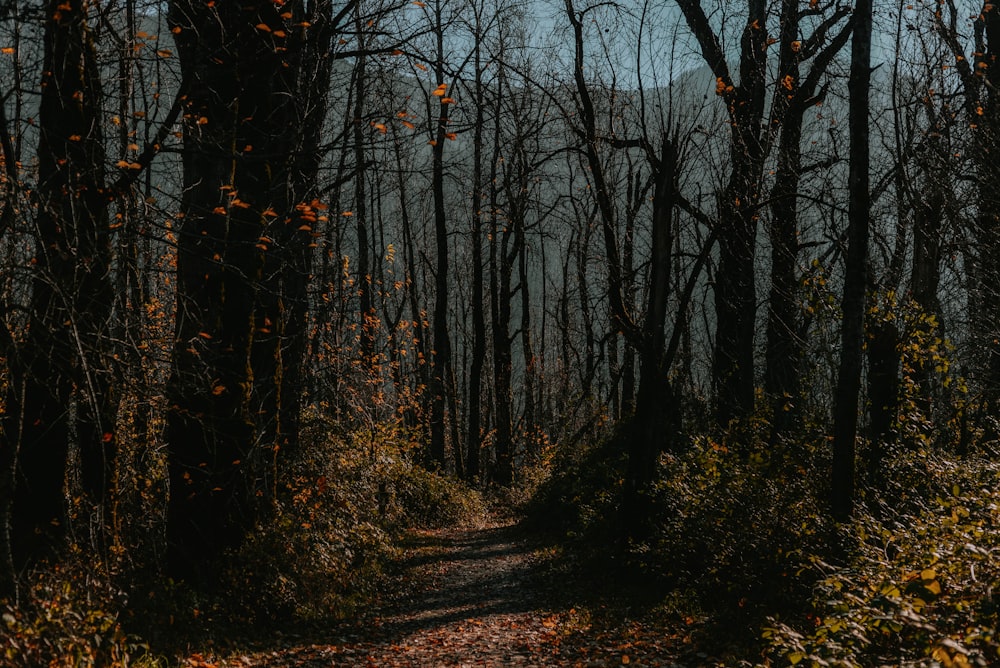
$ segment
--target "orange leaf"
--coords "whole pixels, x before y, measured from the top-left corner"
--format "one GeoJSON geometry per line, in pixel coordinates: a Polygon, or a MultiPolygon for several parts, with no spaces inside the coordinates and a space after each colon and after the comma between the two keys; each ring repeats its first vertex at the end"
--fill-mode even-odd
{"type": "Polygon", "coordinates": [[[406,120],[402,120],[404,121],[401,121],[402,125],[410,129],[415,129],[415,125],[411,122],[406,120]]]}
{"type": "Polygon", "coordinates": [[[421,63],[414,63],[414,66],[423,71],[427,71],[427,67],[421,63]]]}
{"type": "Polygon", "coordinates": [[[213,338],[211,334],[208,333],[203,331],[204,332],[199,332],[198,336],[204,339],[209,340],[213,338]]]}
{"type": "Polygon", "coordinates": [[[226,210],[223,206],[218,206],[213,209],[213,214],[221,215],[225,215],[226,214],[226,210]]]}
{"type": "Polygon", "coordinates": [[[256,25],[257,29],[262,31],[265,32],[271,32],[271,27],[265,23],[260,23],[256,25]]]}

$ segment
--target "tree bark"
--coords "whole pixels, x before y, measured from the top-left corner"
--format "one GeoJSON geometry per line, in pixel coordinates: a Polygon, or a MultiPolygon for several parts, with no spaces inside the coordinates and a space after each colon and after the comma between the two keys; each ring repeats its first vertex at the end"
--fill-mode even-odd
{"type": "MultiPolygon", "coordinates": [[[[432,151],[432,189],[436,253],[435,272],[435,304],[432,323],[433,333],[433,348],[431,352],[431,369],[430,396],[431,402],[429,464],[444,470],[446,464],[445,453],[446,430],[445,417],[451,362],[451,344],[448,323],[449,293],[449,256],[448,223],[444,191],[444,149],[449,121],[449,105],[443,102],[443,96],[438,96],[436,106],[438,116],[432,127],[433,140],[432,151]]],[[[435,13],[435,35],[436,41],[435,82],[438,87],[446,85],[445,78],[443,9],[437,1],[435,13]]]]}
{"type": "Polygon", "coordinates": [[[839,521],[846,521],[853,512],[855,489],[855,444],[858,426],[858,403],[861,382],[867,274],[870,203],[869,176],[869,106],[872,18],[872,0],[858,0],[854,9],[849,91],[849,122],[850,140],[848,245],[842,306],[841,356],[834,404],[833,451],[831,486],[831,505],[833,517],[839,521]]]}
{"type": "Polygon", "coordinates": [[[302,139],[315,129],[300,127],[304,121],[322,122],[322,117],[303,115],[299,106],[312,90],[301,90],[304,41],[323,38],[318,25],[312,34],[301,27],[305,17],[302,2],[286,3],[282,8],[248,1],[208,5],[190,0],[173,0],[169,14],[184,77],[190,88],[184,126],[183,183],[178,246],[177,283],[178,295],[172,375],[168,383],[167,443],[171,498],[168,507],[168,572],[202,586],[211,586],[218,559],[226,549],[236,546],[275,494],[278,454],[296,444],[298,398],[293,393],[301,378],[301,357],[305,343],[304,320],[311,237],[322,204],[300,200],[313,166],[297,157],[302,139]]]}
{"type": "Polygon", "coordinates": [[[467,480],[474,484],[480,479],[480,454],[482,442],[482,382],[486,356],[486,327],[484,301],[483,243],[482,184],[485,113],[485,86],[483,79],[482,47],[478,39],[474,48],[474,64],[475,70],[474,93],[476,108],[476,117],[473,132],[473,163],[471,209],[472,305],[473,337],[469,375],[466,474],[467,480]]]}
{"type": "Polygon", "coordinates": [[[11,364],[9,408],[15,422],[7,430],[8,448],[16,453],[17,471],[13,509],[12,542],[16,564],[22,565],[61,546],[69,519],[65,502],[66,467],[69,447],[79,447],[81,485],[97,514],[109,509],[116,445],[105,353],[113,291],[109,276],[111,254],[106,211],[104,139],[100,117],[101,91],[98,67],[87,20],[88,4],[85,0],[51,1],[46,6],[42,91],[39,118],[37,244],[32,266],[32,291],[28,332],[11,364]]]}

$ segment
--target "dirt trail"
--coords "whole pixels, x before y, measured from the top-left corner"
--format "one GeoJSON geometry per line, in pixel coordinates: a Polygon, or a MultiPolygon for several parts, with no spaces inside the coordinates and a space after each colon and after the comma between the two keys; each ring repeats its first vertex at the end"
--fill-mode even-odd
{"type": "Polygon", "coordinates": [[[386,667],[445,667],[616,666],[620,665],[671,666],[671,661],[654,658],[659,648],[641,645],[624,630],[619,638],[590,638],[573,611],[551,609],[532,576],[540,559],[510,525],[496,524],[476,528],[421,531],[408,544],[399,591],[403,592],[356,634],[333,635],[324,642],[291,646],[232,659],[226,666],[330,668],[343,666],[386,667]]]}

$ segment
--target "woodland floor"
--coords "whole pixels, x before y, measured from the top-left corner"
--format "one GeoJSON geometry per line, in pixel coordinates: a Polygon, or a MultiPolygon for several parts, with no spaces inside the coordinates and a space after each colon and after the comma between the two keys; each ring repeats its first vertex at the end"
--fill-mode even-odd
{"type": "MultiPolygon", "coordinates": [[[[305,637],[285,636],[263,648],[231,654],[226,661],[207,665],[262,668],[369,666],[373,667],[558,666],[679,666],[718,665],[706,655],[697,653],[683,619],[671,627],[631,618],[627,608],[597,605],[578,610],[570,601],[591,599],[603,582],[561,582],[553,575],[552,552],[536,546],[511,523],[493,521],[479,526],[413,532],[407,542],[396,576],[386,589],[396,594],[362,624],[305,637]]],[[[206,665],[196,655],[187,661],[190,666],[206,665]]]]}

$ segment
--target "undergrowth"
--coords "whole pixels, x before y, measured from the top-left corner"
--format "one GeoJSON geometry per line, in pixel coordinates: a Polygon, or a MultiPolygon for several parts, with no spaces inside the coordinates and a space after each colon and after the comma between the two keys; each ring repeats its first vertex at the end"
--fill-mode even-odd
{"type": "Polygon", "coordinates": [[[1000,645],[997,638],[1000,573],[1000,534],[996,531],[1000,516],[1000,465],[983,457],[959,459],[918,450],[897,454],[890,462],[889,477],[897,481],[891,494],[877,496],[870,492],[867,505],[843,531],[848,532],[853,552],[841,562],[830,562],[821,554],[804,554],[801,570],[816,582],[804,616],[796,622],[775,615],[763,632],[771,665],[838,666],[988,666],[1000,663],[1000,645]]]}
{"type": "Polygon", "coordinates": [[[747,441],[745,432],[739,439],[699,436],[660,458],[652,537],[638,546],[625,544],[620,534],[620,492],[625,472],[620,436],[560,459],[532,506],[528,525],[558,535],[555,561],[564,581],[581,578],[604,586],[575,593],[585,599],[568,602],[598,610],[609,604],[614,609],[604,617],[641,616],[694,629],[693,648],[725,665],[789,666],[984,666],[1000,664],[1000,642],[997,636],[1000,575],[1000,465],[985,457],[959,457],[940,451],[899,447],[887,455],[877,484],[862,485],[862,499],[852,522],[838,525],[828,518],[826,481],[830,465],[828,440],[820,436],[777,445],[733,446],[747,441]]]}
{"type": "Polygon", "coordinates": [[[316,418],[306,430],[297,458],[287,465],[277,500],[241,546],[225,556],[216,592],[199,591],[157,575],[155,563],[142,574],[117,572],[113,565],[88,563],[77,550],[65,555],[59,567],[41,568],[22,584],[19,604],[0,603],[0,664],[14,668],[60,667],[163,668],[192,641],[209,647],[219,638],[237,642],[256,634],[333,623],[358,616],[379,596],[386,564],[394,557],[398,538],[406,529],[456,523],[482,514],[484,502],[479,494],[450,477],[426,471],[414,462],[413,434],[395,424],[340,436],[330,423],[316,418]]]}

